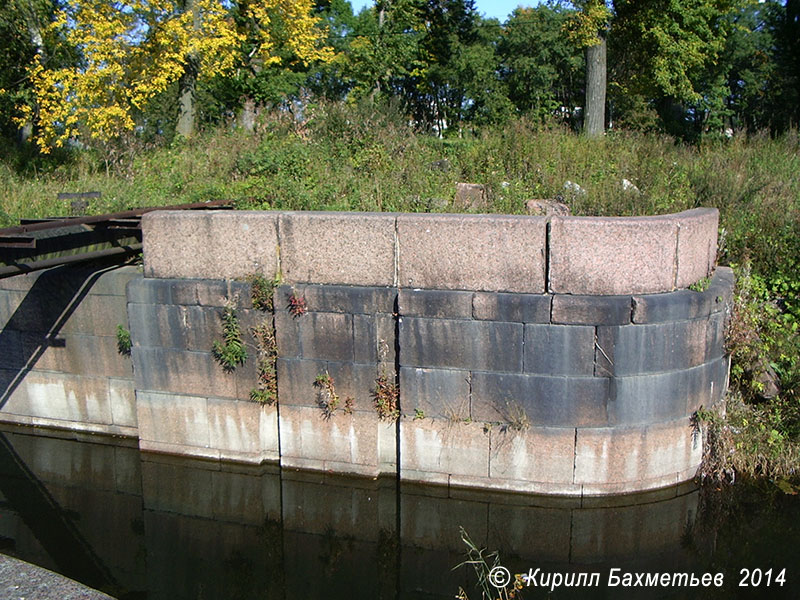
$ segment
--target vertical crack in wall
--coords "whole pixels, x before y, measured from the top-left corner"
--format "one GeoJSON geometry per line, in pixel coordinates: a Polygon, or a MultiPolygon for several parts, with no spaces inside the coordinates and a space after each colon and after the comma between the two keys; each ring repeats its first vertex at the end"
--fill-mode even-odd
{"type": "Polygon", "coordinates": [[[545,234],[544,257],[544,289],[545,293],[551,293],[550,284],[550,272],[551,264],[550,266],[551,259],[550,255],[551,235],[551,218],[548,218],[546,223],[545,234]]]}
{"type": "Polygon", "coordinates": [[[393,277],[393,287],[398,288],[399,286],[399,256],[400,252],[399,243],[398,224],[398,220],[396,217],[394,220],[394,254],[393,277]]]}
{"type": "Polygon", "coordinates": [[[576,427],[574,430],[573,457],[573,465],[572,484],[576,483],[577,458],[577,444],[578,430],[576,427]]]}
{"type": "MultiPolygon", "coordinates": [[[[402,404],[402,399],[403,391],[400,386],[400,354],[401,350],[400,343],[400,324],[401,318],[399,306],[399,296],[396,284],[393,306],[394,332],[394,348],[395,352],[394,361],[394,379],[397,391],[397,406],[398,416],[395,420],[395,442],[396,480],[399,486],[401,475],[401,424],[403,411],[402,404]]],[[[399,514],[399,493],[398,496],[398,531],[400,531],[399,514]]],[[[395,239],[397,239],[396,234],[396,227],[395,230],[395,239]]]]}
{"type": "Polygon", "coordinates": [[[681,228],[680,221],[676,223],[675,250],[673,265],[673,290],[677,289],[678,285],[679,269],[679,258],[680,238],[680,234],[681,228]]]}

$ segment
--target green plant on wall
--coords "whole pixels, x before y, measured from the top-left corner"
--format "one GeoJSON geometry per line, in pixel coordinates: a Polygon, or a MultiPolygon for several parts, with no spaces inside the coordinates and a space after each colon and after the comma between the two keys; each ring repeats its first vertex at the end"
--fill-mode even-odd
{"type": "Polygon", "coordinates": [[[237,366],[241,365],[247,360],[247,352],[241,336],[241,332],[239,323],[235,308],[235,298],[228,301],[224,307],[221,316],[222,323],[223,341],[215,340],[212,345],[212,353],[215,359],[223,368],[227,372],[231,372],[235,370],[237,366]]]}
{"type": "Polygon", "coordinates": [[[339,406],[340,398],[336,392],[333,378],[327,372],[317,375],[314,382],[314,387],[317,388],[317,401],[326,419],[330,418],[339,406]]]}
{"type": "Polygon", "coordinates": [[[399,388],[396,383],[391,382],[384,371],[375,381],[375,389],[373,393],[374,406],[381,420],[393,420],[399,418],[399,388]]]}
{"type": "Polygon", "coordinates": [[[274,295],[276,288],[281,284],[281,279],[279,273],[271,280],[260,274],[253,274],[247,278],[251,286],[251,296],[253,307],[257,310],[268,312],[272,312],[274,307],[274,295]]]}
{"type": "Polygon", "coordinates": [[[257,369],[258,377],[257,387],[253,388],[250,393],[250,399],[256,402],[273,405],[277,400],[277,377],[276,372],[277,346],[274,327],[269,319],[251,330],[256,342],[258,357],[257,369]]]}
{"type": "Polygon", "coordinates": [[[130,356],[132,344],[131,335],[129,331],[120,324],[118,323],[116,333],[117,345],[118,353],[125,356],[130,356]]]}

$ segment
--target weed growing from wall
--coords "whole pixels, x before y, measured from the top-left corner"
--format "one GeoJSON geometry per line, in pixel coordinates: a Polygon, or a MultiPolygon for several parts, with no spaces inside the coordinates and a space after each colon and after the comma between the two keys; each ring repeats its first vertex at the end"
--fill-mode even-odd
{"type": "Polygon", "coordinates": [[[241,332],[239,323],[234,306],[235,306],[235,298],[227,302],[221,314],[223,337],[223,342],[215,340],[212,345],[212,353],[216,361],[222,366],[224,371],[231,372],[235,370],[237,366],[241,365],[247,360],[247,352],[241,336],[241,332]]]}
{"type": "Polygon", "coordinates": [[[252,329],[251,332],[256,341],[258,357],[257,369],[258,377],[257,386],[250,391],[250,400],[257,402],[272,405],[277,401],[277,377],[276,373],[277,347],[274,326],[270,320],[265,320],[262,324],[252,329]]]}
{"type": "Polygon", "coordinates": [[[293,292],[290,296],[288,300],[288,309],[291,315],[296,318],[305,314],[308,310],[305,298],[303,296],[299,296],[293,292]]]}
{"type": "Polygon", "coordinates": [[[253,307],[257,310],[273,313],[274,303],[274,294],[276,289],[280,284],[281,280],[279,274],[270,280],[260,274],[254,274],[247,278],[251,286],[251,296],[253,307]]]}
{"type": "Polygon", "coordinates": [[[333,378],[327,373],[317,375],[314,382],[314,387],[317,388],[317,401],[326,419],[330,418],[339,406],[340,398],[336,392],[333,378]]]}
{"type": "Polygon", "coordinates": [[[118,353],[124,356],[130,356],[131,354],[132,341],[130,332],[120,324],[117,324],[116,336],[118,353]]]}
{"type": "Polygon", "coordinates": [[[390,381],[386,373],[382,373],[375,381],[376,386],[373,394],[374,406],[381,420],[395,420],[400,416],[398,404],[399,398],[399,389],[396,383],[390,381]]]}

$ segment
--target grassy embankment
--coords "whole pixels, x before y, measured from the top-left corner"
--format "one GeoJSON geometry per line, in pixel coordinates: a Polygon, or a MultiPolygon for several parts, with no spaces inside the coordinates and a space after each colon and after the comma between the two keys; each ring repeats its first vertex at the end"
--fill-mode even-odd
{"type": "Polygon", "coordinates": [[[768,477],[782,484],[800,479],[800,199],[800,146],[797,131],[777,139],[757,135],[686,146],[666,137],[615,132],[594,141],[562,129],[538,127],[520,120],[498,129],[442,140],[412,132],[401,115],[332,105],[317,111],[302,127],[280,116],[267,117],[254,135],[223,128],[201,134],[188,143],[133,152],[107,177],[104,164],[88,152],[76,152],[67,158],[23,161],[8,156],[0,165],[0,225],[13,225],[19,218],[67,214],[68,206],[55,200],[59,191],[102,191],[102,197],[90,206],[90,212],[101,213],[137,207],[230,198],[241,208],[394,211],[451,210],[456,181],[488,184],[492,191],[491,212],[522,214],[527,199],[562,197],[575,215],[639,215],[675,212],[699,206],[717,207],[721,212],[720,263],[733,265],[737,273],[736,307],[729,338],[734,363],[727,411],[701,411],[700,418],[708,424],[714,453],[706,465],[709,476],[725,478],[734,472],[768,477]],[[764,371],[772,368],[780,383],[780,396],[763,401],[764,371]],[[577,194],[564,191],[565,181],[578,183],[586,193],[577,194]],[[624,189],[623,178],[633,183],[637,189],[624,189]]]}

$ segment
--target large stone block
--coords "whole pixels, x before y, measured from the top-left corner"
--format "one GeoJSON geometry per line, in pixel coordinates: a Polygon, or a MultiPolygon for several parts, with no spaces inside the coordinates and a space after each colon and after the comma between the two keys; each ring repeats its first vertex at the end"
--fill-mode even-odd
{"type": "Polygon", "coordinates": [[[108,381],[108,396],[113,424],[128,427],[137,427],[135,390],[132,379],[114,379],[110,378],[108,381]]]}
{"type": "Polygon", "coordinates": [[[720,357],[724,354],[724,313],[717,313],[705,319],[614,327],[597,327],[597,337],[596,374],[600,376],[623,376],[690,368],[720,357]]]}
{"type": "Polygon", "coordinates": [[[150,392],[137,390],[137,416],[140,440],[157,442],[164,444],[210,449],[208,397],[150,392]]]}
{"type": "Polygon", "coordinates": [[[526,324],[524,332],[524,372],[545,375],[594,375],[595,336],[595,328],[586,326],[535,324],[526,324]]]}
{"type": "Polygon", "coordinates": [[[522,371],[523,324],[515,323],[402,317],[399,324],[400,361],[402,365],[433,368],[439,367],[460,369],[508,372],[518,372],[522,371]]]}
{"type": "Polygon", "coordinates": [[[564,486],[565,492],[574,494],[578,491],[572,487],[574,460],[575,429],[571,427],[559,428],[551,428],[534,426],[518,430],[507,427],[494,426],[491,431],[490,478],[497,480],[509,480],[509,486],[522,490],[540,483],[564,486]]]}
{"type": "Polygon", "coordinates": [[[412,418],[415,414],[415,410],[422,411],[426,417],[440,418],[455,420],[467,420],[470,416],[470,372],[461,370],[433,369],[406,367],[400,367],[400,385],[403,414],[412,418]]]}
{"type": "Polygon", "coordinates": [[[730,306],[734,285],[734,278],[732,270],[727,267],[717,267],[709,286],[705,291],[679,290],[669,293],[634,296],[632,322],[639,324],[698,319],[717,312],[723,312],[730,306]]]}
{"type": "MultiPolygon", "coordinates": [[[[350,399],[352,410],[361,412],[365,412],[373,415],[377,414],[374,403],[374,394],[376,387],[376,379],[381,373],[376,364],[367,365],[357,364],[350,362],[337,362],[329,361],[326,366],[327,373],[334,379],[336,392],[340,398],[340,410],[344,410],[346,401],[350,399]]],[[[393,383],[394,379],[394,371],[384,373],[393,383]]]]}
{"type": "Polygon", "coordinates": [[[554,295],[552,302],[551,322],[561,324],[592,325],[624,325],[630,323],[632,309],[630,296],[590,296],[554,295]]]}
{"type": "Polygon", "coordinates": [[[453,476],[487,479],[489,474],[489,435],[480,424],[427,418],[415,420],[404,417],[400,422],[400,479],[428,483],[448,484],[453,476]]]}
{"type": "Polygon", "coordinates": [[[279,419],[281,452],[281,463],[283,467],[319,470],[331,470],[335,472],[375,476],[383,472],[390,472],[394,465],[383,463],[381,459],[387,454],[381,450],[383,446],[391,447],[394,440],[395,422],[381,422],[375,414],[356,412],[350,414],[338,413],[328,418],[318,409],[298,406],[281,406],[279,419]]]}
{"type": "Polygon", "coordinates": [[[329,312],[372,315],[376,313],[393,313],[397,292],[396,288],[390,287],[297,284],[292,286],[281,286],[278,293],[279,299],[276,308],[281,309],[287,307],[289,295],[293,292],[305,298],[308,310],[318,312],[329,312]]]}
{"type": "Polygon", "coordinates": [[[714,208],[698,208],[680,213],[676,215],[678,223],[677,269],[676,288],[685,288],[703,278],[711,275],[716,261],[717,247],[717,236],[719,217],[719,211],[714,208]]]}
{"type": "Polygon", "coordinates": [[[459,319],[471,319],[473,311],[472,306],[472,293],[446,290],[400,289],[398,295],[398,313],[401,317],[406,316],[459,319]]]}
{"type": "Polygon", "coordinates": [[[407,214],[397,216],[397,227],[399,259],[399,283],[401,287],[462,290],[520,292],[537,294],[544,292],[546,218],[487,215],[439,215],[407,214]]]}
{"type": "Polygon", "coordinates": [[[688,418],[680,420],[644,426],[621,428],[577,429],[575,464],[575,482],[586,485],[622,484],[629,491],[640,489],[638,485],[647,480],[663,480],[677,483],[677,473],[699,466],[702,458],[702,443],[700,433],[692,427],[688,418]]]}
{"type": "Polygon", "coordinates": [[[353,336],[353,315],[341,313],[324,313],[310,312],[296,317],[285,311],[278,311],[275,316],[276,337],[280,356],[285,357],[342,361],[354,361],[353,336]]]}
{"type": "Polygon", "coordinates": [[[278,358],[276,364],[277,372],[279,405],[312,407],[319,410],[319,391],[314,382],[318,376],[323,375],[327,372],[327,361],[313,360],[278,358]]]}
{"type": "Polygon", "coordinates": [[[2,413],[49,419],[55,421],[64,421],[80,424],[98,424],[109,425],[113,422],[108,395],[108,378],[35,371],[27,372],[23,378],[19,377],[20,373],[16,371],[1,371],[0,379],[3,383],[2,395],[3,399],[2,413]]]}
{"type": "Polygon", "coordinates": [[[365,213],[281,212],[279,224],[282,274],[287,283],[297,283],[338,284],[368,286],[392,286],[395,281],[395,216],[391,214],[365,213]]]}
{"type": "Polygon", "coordinates": [[[163,305],[133,304],[128,305],[128,317],[133,344],[137,346],[158,347],[210,352],[214,341],[222,339],[221,310],[217,308],[168,304],[163,305]]]}
{"type": "Polygon", "coordinates": [[[395,344],[396,337],[395,332],[396,324],[394,315],[380,313],[373,315],[365,315],[357,314],[353,315],[353,340],[354,362],[361,364],[379,364],[382,368],[394,370],[394,365],[396,353],[395,344]]]}
{"type": "Polygon", "coordinates": [[[171,278],[232,279],[260,272],[271,279],[278,271],[278,256],[277,213],[262,211],[154,211],[143,215],[142,222],[144,272],[146,277],[171,278]]]}
{"type": "Polygon", "coordinates": [[[207,404],[209,439],[210,446],[219,449],[221,459],[258,463],[268,460],[279,461],[277,407],[267,406],[257,403],[209,398],[207,404]]]}
{"type": "Polygon", "coordinates": [[[114,266],[101,270],[99,275],[89,289],[89,294],[93,295],[112,296],[125,296],[127,283],[133,279],[142,277],[142,266],[128,265],[123,266],[114,266]]]}
{"type": "Polygon", "coordinates": [[[476,292],[473,296],[473,318],[483,320],[516,322],[529,323],[549,323],[551,310],[551,295],[517,294],[511,293],[486,293],[476,292]]]}
{"type": "Polygon", "coordinates": [[[552,217],[550,228],[549,277],[550,291],[560,294],[616,295],[660,292],[674,290],[676,267],[675,262],[678,226],[674,215],[654,217],[601,218],[597,217],[552,217]]]}
{"type": "Polygon", "coordinates": [[[521,374],[473,372],[472,380],[471,416],[477,422],[490,422],[509,423],[520,430],[529,426],[562,427],[602,427],[608,424],[609,385],[607,378],[587,377],[556,377],[521,374]]]}
{"type": "Polygon", "coordinates": [[[225,372],[222,366],[215,361],[211,353],[176,350],[167,348],[150,348],[133,346],[132,353],[136,390],[170,392],[177,394],[231,398],[237,398],[237,381],[235,373],[225,372]]]}

